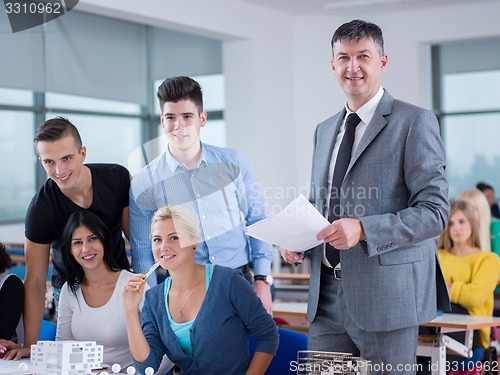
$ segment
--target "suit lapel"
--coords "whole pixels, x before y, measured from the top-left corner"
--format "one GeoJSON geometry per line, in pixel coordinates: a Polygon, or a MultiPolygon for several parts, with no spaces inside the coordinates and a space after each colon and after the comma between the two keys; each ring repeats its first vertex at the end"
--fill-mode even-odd
{"type": "Polygon", "coordinates": [[[392,107],[394,99],[386,90],[379,104],[376,109],[374,114],[353,154],[348,168],[346,174],[348,173],[362,153],[364,152],[369,145],[386,125],[388,122],[385,116],[389,115],[392,111],[392,107]]]}
{"type": "Polygon", "coordinates": [[[322,174],[320,178],[321,184],[325,192],[329,182],[328,180],[328,176],[332,154],[336,138],[339,132],[340,127],[345,116],[345,110],[332,117],[330,121],[324,128],[325,131],[317,134],[318,153],[321,153],[319,159],[319,169],[322,174]]]}

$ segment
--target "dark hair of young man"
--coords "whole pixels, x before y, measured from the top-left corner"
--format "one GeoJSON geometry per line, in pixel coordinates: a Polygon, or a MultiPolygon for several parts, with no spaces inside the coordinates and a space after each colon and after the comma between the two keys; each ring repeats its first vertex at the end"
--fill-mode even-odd
{"type": "Polygon", "coordinates": [[[5,247],[1,242],[0,244],[0,273],[2,273],[9,269],[12,265],[12,261],[10,256],[7,252],[5,247]]]}
{"type": "Polygon", "coordinates": [[[34,140],[37,145],[39,141],[40,142],[53,142],[61,139],[69,135],[74,138],[76,147],[77,147],[79,151],[82,147],[82,141],[79,133],[77,129],[67,118],[59,116],[51,119],[47,120],[37,128],[34,140]]]}
{"type": "Polygon", "coordinates": [[[203,113],[203,101],[201,88],[198,82],[187,76],[179,76],[165,79],[158,88],[157,96],[159,100],[160,109],[163,114],[163,107],[166,102],[171,102],[176,103],[182,100],[189,100],[193,102],[197,108],[199,113],[203,113]]]}
{"type": "Polygon", "coordinates": [[[339,41],[342,42],[343,40],[350,41],[358,41],[362,39],[371,39],[376,44],[380,54],[384,54],[384,43],[382,31],[378,25],[362,20],[353,20],[340,26],[335,32],[331,40],[332,52],[335,43],[339,41]]]}
{"type": "Polygon", "coordinates": [[[110,237],[109,230],[99,217],[88,211],[81,211],[71,214],[61,236],[61,246],[64,265],[68,284],[74,294],[82,283],[84,276],[84,271],[81,265],[75,259],[71,252],[72,244],[72,238],[74,230],[81,226],[85,227],[99,239],[103,246],[104,251],[103,260],[109,270],[117,272],[123,269],[118,263],[110,245],[110,237]]]}

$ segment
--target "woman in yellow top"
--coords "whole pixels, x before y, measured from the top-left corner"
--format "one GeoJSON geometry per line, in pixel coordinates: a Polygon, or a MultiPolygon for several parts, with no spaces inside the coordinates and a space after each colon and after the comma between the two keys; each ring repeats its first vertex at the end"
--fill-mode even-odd
{"type": "MultiPolygon", "coordinates": [[[[494,290],[497,284],[500,267],[500,260],[495,253],[481,251],[479,242],[478,227],[473,210],[467,202],[461,201],[454,201],[451,206],[448,222],[443,233],[439,238],[438,251],[440,261],[452,304],[456,304],[467,310],[471,316],[492,316],[494,300],[494,290]]],[[[484,328],[479,331],[478,346],[486,348],[490,346],[490,328],[484,328]]]]}

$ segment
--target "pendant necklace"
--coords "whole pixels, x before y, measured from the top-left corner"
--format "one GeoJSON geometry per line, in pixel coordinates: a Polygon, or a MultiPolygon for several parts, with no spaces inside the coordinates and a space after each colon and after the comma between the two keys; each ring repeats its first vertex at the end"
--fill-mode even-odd
{"type": "Polygon", "coordinates": [[[189,295],[181,307],[179,308],[177,304],[177,301],[175,301],[175,304],[178,311],[177,310],[177,315],[180,319],[182,316],[182,310],[185,306],[189,300],[192,295],[194,291],[197,287],[199,284],[194,286],[189,295]]]}

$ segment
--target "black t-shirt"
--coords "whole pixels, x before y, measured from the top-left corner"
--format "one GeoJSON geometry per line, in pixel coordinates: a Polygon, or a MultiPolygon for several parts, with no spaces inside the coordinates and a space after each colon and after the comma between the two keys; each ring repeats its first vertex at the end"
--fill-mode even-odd
{"type": "Polygon", "coordinates": [[[66,281],[62,256],[60,239],[62,232],[69,217],[72,213],[80,211],[89,211],[97,215],[108,227],[111,233],[111,242],[115,247],[116,260],[124,268],[128,268],[129,264],[125,250],[125,245],[122,235],[121,217],[124,208],[128,206],[130,182],[129,172],[123,166],[115,164],[86,164],[92,176],[93,200],[91,206],[87,209],[80,207],[63,194],[57,185],[52,179],[48,179],[33,198],[28,208],[25,220],[25,237],[36,244],[51,244],[51,257],[54,268],[52,278],[52,285],[60,289],[66,281]]]}

